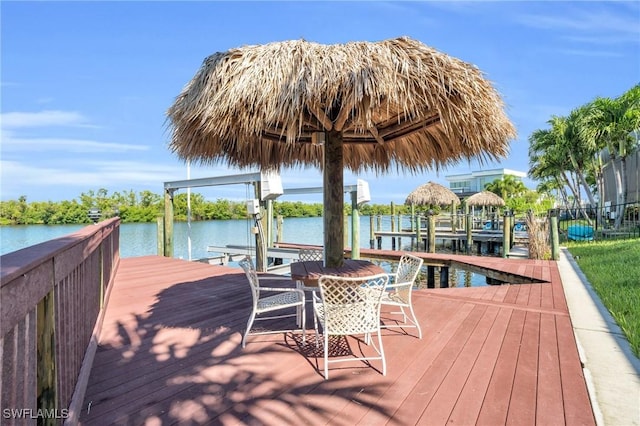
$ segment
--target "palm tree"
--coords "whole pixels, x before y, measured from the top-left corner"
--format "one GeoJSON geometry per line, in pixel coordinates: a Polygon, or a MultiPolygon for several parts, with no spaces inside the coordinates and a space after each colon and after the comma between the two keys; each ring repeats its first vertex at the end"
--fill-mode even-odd
{"type": "Polygon", "coordinates": [[[616,184],[616,202],[617,206],[615,228],[621,227],[623,207],[626,203],[627,188],[626,173],[626,158],[632,151],[637,142],[631,135],[635,131],[640,129],[640,85],[636,85],[617,99],[599,97],[586,106],[580,129],[583,137],[595,146],[601,150],[607,149],[609,153],[616,184]]]}
{"type": "Polygon", "coordinates": [[[562,151],[565,153],[571,164],[571,169],[587,197],[591,207],[595,207],[596,203],[592,189],[587,180],[587,175],[594,167],[594,156],[597,151],[596,146],[581,136],[581,131],[582,118],[585,113],[585,108],[581,107],[573,110],[568,117],[553,117],[549,122],[553,132],[557,134],[558,141],[562,146],[562,151]]]}
{"type": "Polygon", "coordinates": [[[559,132],[548,129],[534,131],[529,139],[530,144],[529,151],[529,162],[530,166],[529,175],[536,180],[550,180],[555,181],[563,200],[564,206],[569,206],[569,197],[566,193],[565,187],[570,189],[574,200],[579,203],[581,199],[578,183],[572,164],[566,151],[568,145],[562,143],[559,139],[559,132]]]}
{"type": "Polygon", "coordinates": [[[485,189],[498,195],[504,199],[511,197],[515,197],[523,195],[527,190],[527,189],[523,182],[512,175],[505,175],[500,178],[486,184],[485,189]]]}

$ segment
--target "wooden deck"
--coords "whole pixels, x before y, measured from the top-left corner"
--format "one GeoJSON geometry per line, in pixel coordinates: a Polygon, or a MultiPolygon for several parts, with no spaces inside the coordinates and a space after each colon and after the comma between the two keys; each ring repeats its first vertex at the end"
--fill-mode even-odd
{"type": "MultiPolygon", "coordinates": [[[[88,425],[195,424],[301,424],[484,425],[588,425],[595,424],[556,262],[455,256],[456,260],[544,279],[547,283],[423,290],[416,291],[414,304],[424,335],[422,340],[396,329],[384,329],[384,345],[387,361],[387,376],[359,362],[338,364],[330,370],[330,381],[322,377],[322,349],[316,349],[312,331],[304,344],[298,334],[251,336],[244,351],[239,344],[250,310],[249,286],[240,270],[153,256],[122,259],[114,284],[81,415],[81,422],[88,425]]],[[[339,352],[358,351],[364,346],[356,339],[336,341],[339,352]]]]}

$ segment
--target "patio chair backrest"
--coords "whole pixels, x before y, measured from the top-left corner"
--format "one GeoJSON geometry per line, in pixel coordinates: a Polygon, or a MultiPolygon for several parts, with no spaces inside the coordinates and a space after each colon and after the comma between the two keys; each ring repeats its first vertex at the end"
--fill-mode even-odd
{"type": "Polygon", "coordinates": [[[345,335],[376,332],[380,326],[380,309],[381,299],[388,281],[388,274],[379,274],[371,276],[355,278],[325,275],[320,277],[319,284],[324,311],[326,332],[330,335],[345,335]]]}
{"type": "Polygon", "coordinates": [[[303,248],[299,250],[299,261],[322,261],[324,257],[322,249],[315,249],[303,248]]]}
{"type": "Polygon", "coordinates": [[[256,269],[253,265],[251,258],[247,257],[238,263],[244,271],[250,284],[252,292],[254,303],[256,303],[259,298],[260,292],[259,281],[256,269]]]}
{"type": "Polygon", "coordinates": [[[395,280],[394,284],[406,283],[408,285],[395,288],[398,297],[399,297],[407,303],[410,303],[410,293],[423,263],[423,259],[409,254],[404,254],[399,261],[395,276],[395,280]]]}

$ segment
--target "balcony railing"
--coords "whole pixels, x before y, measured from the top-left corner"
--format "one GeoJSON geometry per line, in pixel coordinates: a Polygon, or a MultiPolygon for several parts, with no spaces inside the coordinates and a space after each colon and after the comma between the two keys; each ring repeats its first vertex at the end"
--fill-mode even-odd
{"type": "Polygon", "coordinates": [[[78,414],[69,409],[72,399],[82,400],[83,387],[76,384],[88,381],[90,365],[97,342],[97,332],[100,328],[104,304],[119,262],[119,219],[115,218],[84,228],[78,232],[4,255],[0,257],[0,389],[3,424],[57,424],[78,414]]]}

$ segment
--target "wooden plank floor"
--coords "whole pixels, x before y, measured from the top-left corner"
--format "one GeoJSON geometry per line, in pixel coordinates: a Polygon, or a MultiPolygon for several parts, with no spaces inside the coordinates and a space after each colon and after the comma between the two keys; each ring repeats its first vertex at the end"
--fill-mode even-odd
{"type": "MultiPolygon", "coordinates": [[[[387,362],[387,376],[361,362],[332,364],[328,382],[322,377],[322,349],[316,349],[312,331],[308,333],[306,342],[292,333],[250,337],[244,350],[239,343],[251,308],[247,278],[237,269],[152,256],[122,259],[114,284],[81,415],[81,422],[88,425],[195,424],[328,424],[335,425],[374,424],[408,425],[481,424],[595,425],[556,262],[454,256],[457,260],[546,279],[547,283],[461,288],[417,290],[413,303],[423,330],[423,340],[416,338],[413,330],[386,329],[383,338],[387,362]]],[[[370,349],[355,338],[333,340],[332,355],[370,349]]],[[[393,321],[389,313],[382,313],[386,321],[393,321]]]]}

